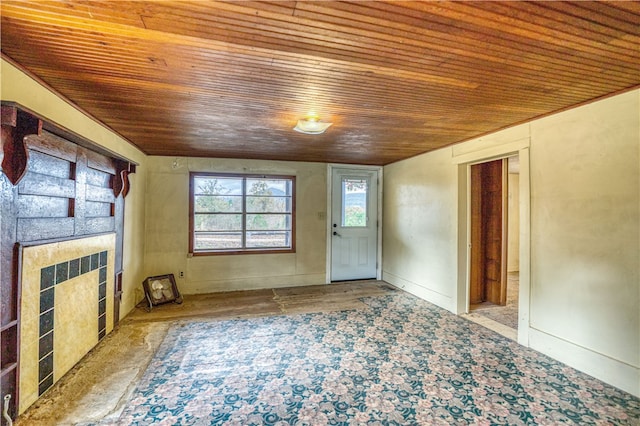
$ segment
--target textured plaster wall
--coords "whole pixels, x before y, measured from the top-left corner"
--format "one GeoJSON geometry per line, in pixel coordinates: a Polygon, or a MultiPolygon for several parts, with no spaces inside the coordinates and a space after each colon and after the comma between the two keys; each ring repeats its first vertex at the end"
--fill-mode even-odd
{"type": "Polygon", "coordinates": [[[635,91],[536,121],[531,124],[531,202],[532,252],[531,327],[545,334],[562,339],[638,369],[640,365],[640,266],[638,262],[640,251],[640,91],[635,91]]]}
{"type": "Polygon", "coordinates": [[[326,165],[319,163],[287,162],[248,160],[160,157],[149,157],[149,168],[146,199],[146,237],[145,268],[147,276],[174,273],[180,292],[187,294],[318,284],[325,283],[326,241],[326,165]],[[292,175],[296,176],[296,253],[247,255],[188,256],[189,189],[189,175],[190,171],[292,175]],[[180,271],[184,272],[184,278],[180,278],[180,271]]]}
{"type": "Polygon", "coordinates": [[[452,307],[456,280],[457,227],[456,216],[457,195],[455,190],[457,183],[457,168],[451,164],[451,153],[447,150],[439,150],[430,154],[395,163],[384,168],[383,239],[383,279],[448,309],[452,307]]]}
{"type": "Polygon", "coordinates": [[[639,396],[640,394],[640,91],[635,90],[459,145],[423,155],[385,167],[383,249],[383,278],[447,309],[456,311],[456,277],[466,266],[458,264],[458,255],[453,245],[458,238],[459,210],[457,165],[452,160],[452,152],[470,152],[483,149],[485,144],[508,139],[515,134],[520,141],[525,136],[530,148],[530,289],[528,345],[639,396]]]}
{"type": "Polygon", "coordinates": [[[121,319],[135,307],[136,288],[140,287],[143,279],[144,233],[144,199],[146,179],[145,177],[147,156],[120,136],[88,117],[13,65],[2,58],[0,65],[0,96],[2,100],[16,102],[42,116],[138,164],[135,174],[130,175],[131,189],[125,201],[125,225],[123,255],[124,260],[123,289],[122,303],[120,309],[121,319]]]}

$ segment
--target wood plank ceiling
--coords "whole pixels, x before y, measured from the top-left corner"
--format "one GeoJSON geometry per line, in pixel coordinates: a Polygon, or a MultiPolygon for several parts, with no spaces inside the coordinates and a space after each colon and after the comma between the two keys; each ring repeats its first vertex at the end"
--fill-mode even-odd
{"type": "Polygon", "coordinates": [[[1,1],[2,53],[150,155],[223,157],[351,163],[384,165],[632,87],[640,85],[640,2],[326,2],[94,1],[1,1]],[[297,120],[312,111],[334,124],[322,135],[303,135],[292,130],[297,120]]]}

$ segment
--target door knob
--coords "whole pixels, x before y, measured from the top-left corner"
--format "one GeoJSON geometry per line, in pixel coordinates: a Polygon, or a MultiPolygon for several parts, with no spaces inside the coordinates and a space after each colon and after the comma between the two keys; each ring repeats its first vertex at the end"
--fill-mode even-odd
{"type": "Polygon", "coordinates": [[[341,236],[338,232],[334,231],[333,234],[335,236],[339,236],[340,237],[341,236]]]}

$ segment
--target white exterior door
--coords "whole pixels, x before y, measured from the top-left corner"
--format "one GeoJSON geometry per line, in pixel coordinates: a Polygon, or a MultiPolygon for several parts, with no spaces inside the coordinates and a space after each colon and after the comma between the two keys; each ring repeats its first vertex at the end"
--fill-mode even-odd
{"type": "Polygon", "coordinates": [[[331,281],[351,280],[377,278],[377,250],[378,220],[377,215],[378,175],[376,170],[333,168],[332,174],[331,219],[331,281]]]}

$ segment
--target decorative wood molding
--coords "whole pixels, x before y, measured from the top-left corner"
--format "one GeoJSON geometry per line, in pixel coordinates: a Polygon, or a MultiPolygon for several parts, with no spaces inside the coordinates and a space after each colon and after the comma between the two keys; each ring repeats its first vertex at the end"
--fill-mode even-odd
{"type": "Polygon", "coordinates": [[[116,198],[121,194],[126,197],[130,189],[129,174],[135,173],[136,164],[131,162],[85,138],[44,118],[40,118],[36,114],[16,103],[2,101],[2,149],[0,149],[0,161],[2,165],[2,169],[12,184],[16,185],[22,178],[26,172],[29,149],[33,149],[56,157],[75,162],[77,146],[87,148],[88,162],[88,167],[116,175],[113,181],[113,191],[116,198]],[[39,138],[24,139],[30,135],[43,136],[39,138]]]}
{"type": "Polygon", "coordinates": [[[25,174],[27,169],[28,151],[24,139],[31,134],[40,135],[42,130],[42,120],[35,116],[14,106],[2,105],[1,111],[2,137],[1,139],[3,156],[1,165],[2,170],[13,185],[17,185],[25,174]]]}
{"type": "Polygon", "coordinates": [[[136,168],[134,164],[125,161],[119,160],[114,160],[115,165],[116,169],[116,173],[114,177],[113,188],[114,194],[116,199],[121,193],[124,199],[128,193],[130,188],[129,177],[128,179],[129,174],[134,173],[136,168]]]}

